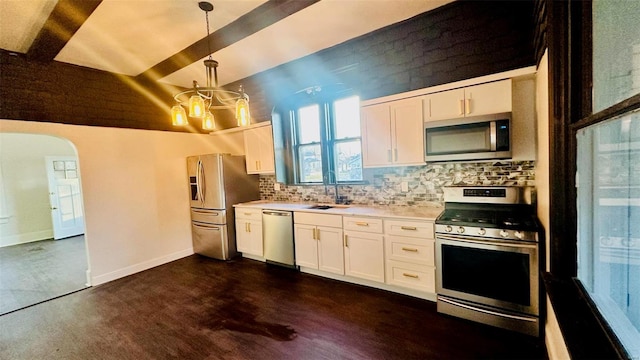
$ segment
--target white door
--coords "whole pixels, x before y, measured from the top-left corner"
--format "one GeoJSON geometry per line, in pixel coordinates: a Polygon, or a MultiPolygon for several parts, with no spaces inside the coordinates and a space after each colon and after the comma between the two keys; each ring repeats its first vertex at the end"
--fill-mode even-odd
{"type": "Polygon", "coordinates": [[[49,193],[51,213],[53,227],[54,239],[60,239],[69,237],[79,235],[84,233],[84,219],[83,204],[80,183],[77,157],[52,157],[45,158],[49,187],[49,193]]]}
{"type": "Polygon", "coordinates": [[[294,224],[295,258],[296,265],[316,269],[318,269],[318,246],[315,234],[316,234],[316,227],[312,225],[294,224]]]}
{"type": "Polygon", "coordinates": [[[397,165],[404,164],[424,164],[424,147],[423,118],[422,99],[418,98],[413,98],[394,102],[391,106],[392,120],[392,129],[394,142],[393,157],[393,163],[397,165]]]}
{"type": "Polygon", "coordinates": [[[390,108],[388,104],[380,104],[378,105],[368,106],[361,109],[362,146],[363,150],[363,166],[382,166],[391,164],[392,160],[391,155],[391,135],[390,108]]]}
{"type": "Polygon", "coordinates": [[[317,227],[318,253],[318,269],[321,270],[337,274],[344,275],[344,252],[342,231],[340,228],[324,227],[317,227]]]}
{"type": "Polygon", "coordinates": [[[347,275],[384,283],[384,250],[383,235],[359,232],[349,232],[345,234],[345,274],[347,275]]]}

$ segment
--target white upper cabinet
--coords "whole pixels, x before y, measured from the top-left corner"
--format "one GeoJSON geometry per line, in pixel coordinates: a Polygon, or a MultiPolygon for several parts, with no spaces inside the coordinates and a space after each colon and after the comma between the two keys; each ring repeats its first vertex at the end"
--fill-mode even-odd
{"type": "Polygon", "coordinates": [[[275,170],[274,161],[274,153],[272,129],[270,125],[252,128],[244,131],[244,139],[246,159],[247,174],[273,174],[275,170]]]}
{"type": "Polygon", "coordinates": [[[424,98],[424,121],[432,121],[499,113],[512,112],[512,83],[511,79],[498,81],[430,94],[424,98]]]}
{"type": "Polygon", "coordinates": [[[362,142],[363,152],[363,167],[420,165],[424,164],[423,145],[423,137],[422,98],[411,98],[363,107],[361,111],[362,142]]]}

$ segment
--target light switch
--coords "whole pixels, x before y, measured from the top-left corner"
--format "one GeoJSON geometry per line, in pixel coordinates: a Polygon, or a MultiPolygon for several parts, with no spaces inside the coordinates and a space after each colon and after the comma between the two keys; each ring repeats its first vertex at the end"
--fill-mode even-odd
{"type": "Polygon", "coordinates": [[[281,188],[280,183],[276,183],[278,182],[274,183],[274,190],[276,191],[280,191],[281,188]]]}
{"type": "Polygon", "coordinates": [[[407,181],[403,181],[402,183],[401,181],[401,191],[404,192],[408,192],[409,188],[408,190],[408,183],[407,181]]]}

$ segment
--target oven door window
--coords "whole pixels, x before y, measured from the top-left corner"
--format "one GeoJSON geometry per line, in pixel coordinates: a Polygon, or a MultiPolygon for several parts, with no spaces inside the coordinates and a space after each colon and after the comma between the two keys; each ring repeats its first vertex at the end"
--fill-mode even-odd
{"type": "Polygon", "coordinates": [[[531,306],[531,282],[530,255],[526,253],[493,250],[443,244],[441,248],[442,260],[442,287],[445,289],[516,304],[526,307],[531,306]]]}
{"type": "Polygon", "coordinates": [[[456,154],[479,152],[487,152],[492,150],[491,137],[491,130],[489,122],[476,123],[443,127],[427,128],[425,133],[426,139],[426,155],[433,155],[456,154]]]}

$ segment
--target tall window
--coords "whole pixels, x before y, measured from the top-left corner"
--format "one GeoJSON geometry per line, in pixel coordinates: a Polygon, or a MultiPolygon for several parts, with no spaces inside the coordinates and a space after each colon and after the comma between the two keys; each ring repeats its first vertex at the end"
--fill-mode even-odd
{"type": "Polygon", "coordinates": [[[295,176],[296,182],[300,184],[336,184],[362,181],[362,168],[359,102],[359,97],[352,96],[345,98],[306,105],[291,112],[294,138],[293,145],[295,176]]]}
{"type": "Polygon", "coordinates": [[[638,105],[627,107],[622,102],[640,93],[640,28],[637,23],[640,16],[640,7],[636,1],[593,1],[592,11],[593,23],[593,114],[601,121],[578,129],[575,135],[577,142],[577,187],[578,245],[578,278],[630,356],[635,359],[640,358],[640,117],[638,105]],[[611,107],[620,111],[601,111],[611,107]]]}

